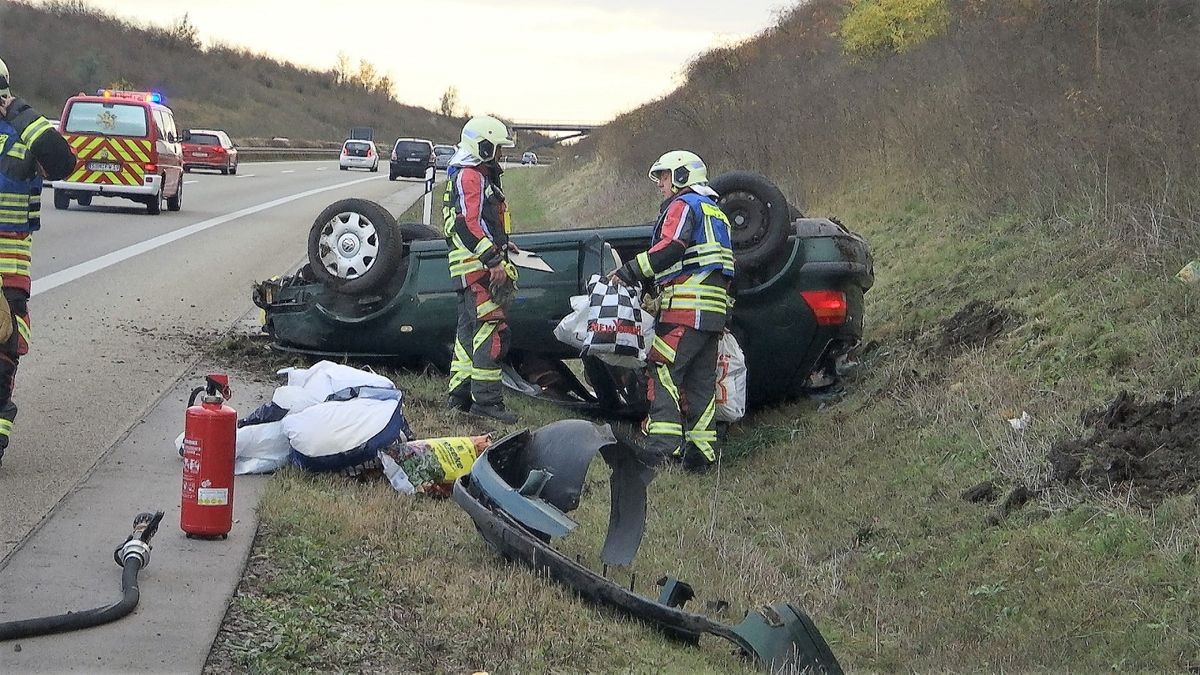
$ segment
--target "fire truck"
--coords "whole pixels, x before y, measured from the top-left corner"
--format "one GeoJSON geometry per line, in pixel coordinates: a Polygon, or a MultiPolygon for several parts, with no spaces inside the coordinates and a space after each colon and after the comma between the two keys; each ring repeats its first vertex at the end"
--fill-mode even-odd
{"type": "Polygon", "coordinates": [[[54,204],[57,209],[68,209],[74,200],[81,206],[90,206],[94,197],[112,197],[132,200],[146,205],[149,214],[159,215],[164,204],[169,211],[181,210],[183,194],[183,169],[181,139],[175,125],[174,115],[160,93],[101,89],[94,95],[81,94],[67,99],[61,117],[61,132],[77,156],[77,167],[66,179],[49,183],[54,191],[54,204]]]}

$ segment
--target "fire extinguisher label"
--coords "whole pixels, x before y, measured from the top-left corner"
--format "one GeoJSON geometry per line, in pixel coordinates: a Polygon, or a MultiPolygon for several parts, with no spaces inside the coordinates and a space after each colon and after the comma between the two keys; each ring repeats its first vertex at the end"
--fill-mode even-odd
{"type": "Polygon", "coordinates": [[[219,506],[228,504],[228,488],[206,488],[202,487],[198,489],[197,500],[197,504],[204,506],[219,506]]]}

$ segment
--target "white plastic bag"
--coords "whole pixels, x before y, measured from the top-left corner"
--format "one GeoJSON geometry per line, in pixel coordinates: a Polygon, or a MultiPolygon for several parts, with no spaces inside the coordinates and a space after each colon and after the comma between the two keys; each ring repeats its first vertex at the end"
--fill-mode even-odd
{"type": "Polygon", "coordinates": [[[582,352],[585,344],[588,316],[588,295],[580,295],[569,298],[572,311],[561,320],[554,330],[555,337],[560,341],[582,352]]]}
{"type": "Polygon", "coordinates": [[[747,370],[744,354],[732,333],[726,331],[720,339],[718,345],[715,419],[719,421],[728,422],[736,422],[744,416],[746,409],[747,370]]]}

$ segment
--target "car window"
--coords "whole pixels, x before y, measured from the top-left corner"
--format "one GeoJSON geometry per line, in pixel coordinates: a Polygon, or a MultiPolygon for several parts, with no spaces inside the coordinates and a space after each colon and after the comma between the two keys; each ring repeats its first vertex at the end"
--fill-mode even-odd
{"type": "Polygon", "coordinates": [[[347,149],[355,151],[365,152],[370,146],[368,143],[362,142],[349,142],[345,144],[347,149]]]}
{"type": "Polygon", "coordinates": [[[163,123],[162,129],[170,136],[175,138],[176,142],[178,141],[178,133],[175,124],[173,114],[170,110],[163,110],[158,112],[160,113],[163,123]]]}
{"type": "Polygon", "coordinates": [[[396,146],[396,150],[397,154],[422,154],[427,155],[431,152],[431,148],[428,144],[415,141],[399,141],[396,146]]]}
{"type": "Polygon", "coordinates": [[[218,136],[211,134],[193,132],[190,137],[189,144],[215,146],[221,144],[218,136]]]}
{"type": "Polygon", "coordinates": [[[456,149],[452,146],[434,146],[434,153],[439,156],[452,155],[455,153],[456,149]]]}
{"type": "Polygon", "coordinates": [[[220,131],[216,133],[224,147],[232,147],[232,142],[228,136],[226,132],[220,131]]]}
{"type": "Polygon", "coordinates": [[[145,108],[135,105],[81,101],[71,104],[65,126],[65,132],[115,136],[144,137],[148,135],[148,128],[145,108]]]}

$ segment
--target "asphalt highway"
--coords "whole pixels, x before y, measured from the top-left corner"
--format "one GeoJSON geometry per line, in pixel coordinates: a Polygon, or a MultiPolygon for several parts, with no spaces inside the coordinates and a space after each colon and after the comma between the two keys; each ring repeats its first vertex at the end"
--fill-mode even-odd
{"type": "Polygon", "coordinates": [[[0,467],[0,561],[5,560],[67,493],[88,475],[104,453],[142,420],[155,404],[193,364],[198,350],[252,309],[249,292],[253,281],[290,271],[305,257],[307,233],[316,215],[329,203],[348,196],[378,200],[398,213],[423,194],[422,181],[388,182],[385,165],[379,173],[339,171],[335,161],[276,163],[242,163],[236,176],[196,172],[186,174],[183,210],[150,217],[142,205],[118,199],[94,199],[92,206],[55,210],[49,189],[44,195],[43,227],[34,237],[31,353],[21,360],[14,399],[19,408],[11,444],[0,467]]]}

